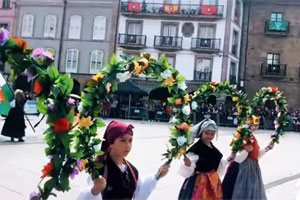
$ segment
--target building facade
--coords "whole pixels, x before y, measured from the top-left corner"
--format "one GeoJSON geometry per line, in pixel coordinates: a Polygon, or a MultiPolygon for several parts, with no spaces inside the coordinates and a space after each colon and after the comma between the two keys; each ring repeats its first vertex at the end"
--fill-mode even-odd
{"type": "Polygon", "coordinates": [[[268,86],[277,87],[282,91],[286,97],[290,108],[300,108],[299,76],[300,60],[299,54],[300,48],[300,33],[299,16],[300,2],[296,0],[254,0],[250,1],[245,1],[244,8],[245,11],[243,19],[244,23],[242,43],[242,51],[240,71],[240,77],[242,82],[244,82],[245,90],[251,99],[261,87],[268,86]]]}
{"type": "Polygon", "coordinates": [[[238,68],[239,64],[240,46],[243,6],[242,1],[238,0],[157,0],[136,0],[132,1],[121,0],[120,5],[120,12],[118,30],[117,50],[116,53],[120,56],[136,56],[144,52],[149,53],[158,59],[162,54],[166,55],[170,65],[180,71],[190,83],[199,84],[209,81],[222,81],[229,80],[233,83],[237,83],[238,68]]]}
{"type": "Polygon", "coordinates": [[[11,35],[14,36],[15,34],[15,5],[16,1],[14,0],[0,0],[0,27],[7,28],[5,29],[9,30],[11,35]]]}
{"type": "Polygon", "coordinates": [[[19,12],[17,35],[27,40],[32,48],[44,48],[54,51],[55,59],[55,64],[60,72],[69,72],[83,84],[91,76],[88,74],[96,74],[108,61],[110,56],[115,50],[115,39],[117,23],[118,7],[118,0],[44,0],[20,0],[17,4],[18,14],[19,12]]]}

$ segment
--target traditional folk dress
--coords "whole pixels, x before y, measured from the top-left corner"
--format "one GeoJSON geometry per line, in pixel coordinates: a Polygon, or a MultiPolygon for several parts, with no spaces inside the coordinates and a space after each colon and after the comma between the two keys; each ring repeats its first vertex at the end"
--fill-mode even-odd
{"type": "Polygon", "coordinates": [[[220,172],[226,168],[227,162],[226,160],[222,160],[223,156],[217,148],[211,144],[211,147],[210,147],[203,143],[200,138],[187,152],[187,156],[192,162],[191,166],[182,165],[180,169],[179,168],[179,173],[186,178],[184,182],[179,195],[179,200],[222,200],[222,185],[219,176],[218,171],[220,172]]]}
{"type": "Polygon", "coordinates": [[[223,188],[223,199],[234,199],[263,200],[267,200],[261,174],[261,172],[258,161],[267,151],[264,149],[260,150],[258,143],[255,137],[253,135],[252,142],[253,150],[248,153],[244,151],[238,162],[235,160],[228,168],[228,170],[225,176],[222,184],[223,188]]]}
{"type": "Polygon", "coordinates": [[[79,196],[78,200],[106,200],[110,199],[121,200],[129,200],[133,199],[138,200],[144,200],[148,198],[155,187],[157,182],[156,178],[151,176],[144,180],[142,180],[139,176],[138,170],[130,163],[124,160],[124,164],[121,168],[116,165],[109,155],[108,155],[106,160],[104,166],[100,172],[100,173],[106,180],[107,184],[105,189],[103,192],[96,196],[91,193],[91,189],[93,185],[91,178],[88,180],[90,187],[82,191],[79,196]]]}

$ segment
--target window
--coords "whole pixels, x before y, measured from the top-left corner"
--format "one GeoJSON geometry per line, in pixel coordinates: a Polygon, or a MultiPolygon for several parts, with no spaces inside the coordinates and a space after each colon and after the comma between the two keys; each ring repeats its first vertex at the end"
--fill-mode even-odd
{"type": "Polygon", "coordinates": [[[6,23],[0,23],[0,28],[3,28],[9,30],[8,28],[8,24],[6,23]]]}
{"type": "Polygon", "coordinates": [[[70,17],[69,34],[69,39],[80,39],[81,29],[82,17],[78,15],[74,15],[70,17]]]}
{"type": "Polygon", "coordinates": [[[132,35],[142,35],[142,22],[134,21],[130,21],[128,22],[127,23],[127,34],[132,35]]]}
{"type": "Polygon", "coordinates": [[[177,25],[173,24],[163,24],[162,29],[162,36],[167,36],[176,37],[177,35],[177,25]]]}
{"type": "Polygon", "coordinates": [[[178,4],[179,2],[179,0],[164,0],[164,3],[167,4],[178,4]]]}
{"type": "Polygon", "coordinates": [[[93,39],[96,40],[103,40],[105,39],[106,31],[106,17],[102,16],[97,16],[94,18],[93,35],[93,39]]]}
{"type": "Polygon", "coordinates": [[[267,64],[270,65],[276,65],[280,64],[280,54],[278,54],[268,53],[267,56],[267,64]]]}
{"type": "Polygon", "coordinates": [[[10,0],[3,0],[3,3],[2,8],[10,8],[10,0]]]}
{"type": "Polygon", "coordinates": [[[177,36],[177,34],[178,26],[175,24],[162,24],[162,37],[160,39],[160,45],[165,46],[177,46],[177,39],[175,38],[173,38],[177,36]]]}
{"type": "Polygon", "coordinates": [[[176,55],[175,54],[171,55],[173,54],[159,54],[159,58],[162,56],[166,56],[168,64],[172,67],[175,68],[176,62],[176,55]]]}
{"type": "Polygon", "coordinates": [[[230,84],[235,84],[237,83],[236,78],[237,69],[236,65],[238,65],[234,62],[231,62],[230,67],[230,73],[229,80],[230,84]]]}
{"type": "Polygon", "coordinates": [[[239,25],[240,24],[241,14],[241,4],[239,0],[236,0],[235,9],[234,22],[238,24],[239,25]]]}
{"type": "Polygon", "coordinates": [[[280,74],[280,67],[281,69],[280,64],[280,54],[268,53],[267,56],[267,66],[266,73],[269,74],[280,74]]]}
{"type": "Polygon", "coordinates": [[[66,72],[76,73],[77,71],[78,64],[79,52],[77,49],[69,49],[68,51],[67,49],[66,64],[66,72]]]}
{"type": "Polygon", "coordinates": [[[44,35],[44,37],[48,37],[55,38],[56,30],[57,17],[54,15],[47,15],[45,18],[44,35]]]}
{"type": "Polygon", "coordinates": [[[233,31],[232,45],[232,49],[231,53],[236,56],[238,56],[238,50],[239,36],[238,37],[239,33],[237,31],[233,31]]]}
{"type": "Polygon", "coordinates": [[[22,29],[21,36],[26,37],[32,37],[33,33],[34,17],[32,14],[26,14],[23,16],[22,25],[22,29]]]}
{"type": "Polygon", "coordinates": [[[211,79],[211,68],[212,60],[210,59],[202,58],[198,58],[196,61],[196,65],[194,74],[194,78],[195,80],[206,81],[210,81],[211,79]]]}
{"type": "Polygon", "coordinates": [[[98,71],[102,68],[103,62],[103,51],[98,50],[94,50],[91,52],[90,63],[90,73],[94,74],[100,72],[98,71]]]}
{"type": "Polygon", "coordinates": [[[271,13],[271,21],[283,21],[283,14],[281,13],[280,13],[275,12],[271,13]]]}
{"type": "Polygon", "coordinates": [[[120,55],[128,60],[131,59],[135,57],[139,57],[141,55],[137,52],[124,52],[122,53],[124,54],[120,55]]]}

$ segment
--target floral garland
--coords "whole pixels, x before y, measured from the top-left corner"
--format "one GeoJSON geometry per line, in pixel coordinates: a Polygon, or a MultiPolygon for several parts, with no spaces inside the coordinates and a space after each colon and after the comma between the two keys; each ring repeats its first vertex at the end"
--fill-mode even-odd
{"type": "MultiPolygon", "coordinates": [[[[45,151],[50,161],[43,167],[41,181],[38,187],[40,192],[30,195],[43,200],[48,199],[54,189],[64,192],[70,190],[69,178],[73,178],[80,172],[86,170],[94,179],[99,176],[98,171],[103,165],[94,161],[96,156],[104,154],[100,150],[101,139],[97,135],[97,129],[105,126],[104,122],[97,118],[102,109],[103,104],[108,101],[109,95],[117,90],[118,81],[123,82],[132,77],[142,74],[156,78],[162,87],[167,87],[172,97],[168,98],[168,103],[174,113],[171,121],[175,124],[171,129],[170,147],[164,155],[168,163],[184,154],[187,149],[192,142],[189,132],[191,128],[191,112],[212,93],[218,93],[233,96],[232,100],[236,102],[236,107],[238,111],[238,117],[240,124],[244,124],[250,115],[248,103],[246,95],[236,89],[236,87],[227,83],[213,83],[206,84],[192,95],[187,95],[185,79],[179,72],[168,64],[166,57],[162,57],[157,61],[148,54],[125,61],[118,61],[113,55],[108,66],[92,77],[80,97],[71,94],[73,83],[69,74],[60,75],[54,65],[53,53],[41,49],[29,50],[27,42],[20,38],[14,38],[8,37],[8,31],[0,28],[0,65],[8,64],[12,67],[10,79],[14,80],[19,74],[24,73],[28,76],[28,80],[34,80],[34,91],[36,95],[39,112],[48,116],[47,122],[50,127],[44,132],[45,140],[48,146],[45,151]],[[82,104],[78,114],[75,114],[75,99],[80,99],[82,104]]],[[[235,152],[241,149],[244,137],[250,134],[249,128],[244,128],[244,125],[240,125],[241,132],[240,136],[236,135],[231,148],[235,152]]],[[[278,105],[285,105],[281,97],[278,105]]],[[[279,118],[279,124],[284,122],[279,118]]],[[[278,126],[279,134],[282,131],[278,126]]]]}
{"type": "Polygon", "coordinates": [[[255,116],[259,116],[260,112],[261,112],[265,102],[269,100],[274,101],[276,108],[277,117],[274,121],[275,129],[274,133],[271,135],[272,143],[279,143],[279,138],[284,135],[284,128],[287,124],[287,115],[288,111],[286,99],[283,95],[283,92],[279,91],[278,88],[270,87],[264,87],[259,90],[253,100],[251,106],[252,110],[251,114],[255,116]]]}
{"type": "Polygon", "coordinates": [[[288,109],[286,100],[282,93],[276,88],[268,87],[264,87],[257,92],[256,95],[251,102],[249,106],[250,110],[248,117],[244,124],[238,126],[237,131],[230,145],[231,145],[234,152],[237,152],[234,150],[241,150],[235,146],[240,146],[242,147],[248,144],[251,140],[252,136],[252,132],[250,128],[251,125],[255,125],[259,126],[260,120],[259,116],[266,101],[270,100],[275,102],[277,114],[277,117],[274,122],[275,126],[275,132],[271,136],[271,143],[269,144],[279,143],[279,138],[284,135],[284,128],[287,124],[287,113],[288,109]]]}
{"type": "MultiPolygon", "coordinates": [[[[235,107],[237,111],[237,118],[240,125],[237,127],[241,127],[246,121],[249,115],[250,108],[249,107],[249,101],[247,100],[247,96],[241,91],[237,89],[236,85],[231,85],[227,82],[223,83],[212,82],[210,83],[204,84],[199,90],[195,91],[193,95],[192,96],[192,110],[193,108],[194,112],[201,103],[206,103],[206,102],[210,95],[232,96],[232,101],[235,102],[235,107]]],[[[240,137],[232,143],[232,152],[236,152],[242,149],[241,143],[239,139],[241,138],[245,135],[241,135],[241,137],[240,137]]]]}
{"type": "MultiPolygon", "coordinates": [[[[48,199],[50,195],[56,195],[52,193],[53,189],[64,192],[70,190],[69,182],[69,178],[73,178],[80,172],[84,170],[91,174],[94,179],[99,176],[98,171],[103,164],[94,162],[95,156],[104,154],[100,150],[101,139],[97,137],[97,129],[106,125],[96,117],[101,112],[103,103],[107,101],[110,93],[117,90],[117,80],[124,82],[132,76],[137,76],[142,73],[155,78],[161,83],[162,87],[167,87],[169,91],[176,100],[175,108],[173,110],[177,121],[173,129],[182,132],[182,138],[177,140],[180,145],[175,145],[165,154],[169,163],[177,156],[181,146],[187,146],[186,140],[190,126],[190,109],[187,103],[182,104],[179,99],[183,100],[187,97],[185,79],[177,70],[172,68],[168,63],[166,57],[161,57],[159,61],[156,60],[148,54],[138,58],[134,58],[128,61],[119,61],[113,56],[108,66],[90,80],[81,97],[82,106],[78,115],[75,115],[75,99],[80,98],[71,94],[73,83],[69,74],[60,75],[54,65],[53,53],[41,49],[29,50],[27,42],[20,38],[10,38],[7,30],[0,28],[0,57],[1,65],[8,64],[11,66],[11,71],[10,80],[13,80],[22,73],[27,74],[28,80],[34,80],[34,90],[37,100],[37,105],[39,112],[48,116],[47,123],[49,127],[44,133],[44,137],[47,144],[45,152],[50,161],[43,167],[41,181],[38,186],[40,192],[31,194],[31,198],[48,199]]],[[[170,100],[171,106],[175,103],[170,100]]]]}

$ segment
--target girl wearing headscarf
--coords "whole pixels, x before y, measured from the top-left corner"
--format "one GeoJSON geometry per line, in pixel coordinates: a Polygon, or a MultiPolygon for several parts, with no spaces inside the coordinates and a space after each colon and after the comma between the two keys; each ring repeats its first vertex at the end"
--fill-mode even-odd
{"type": "MultiPolygon", "coordinates": [[[[266,152],[273,148],[274,144],[270,143],[266,148],[262,149],[261,150],[254,135],[249,139],[248,144],[244,147],[244,151],[240,152],[239,159],[235,159],[235,161],[230,164],[227,171],[222,184],[223,190],[223,198],[227,200],[234,199],[265,200],[267,199],[265,192],[264,185],[262,179],[261,172],[258,161],[266,152]]],[[[252,132],[258,129],[259,123],[259,117],[254,117],[249,120],[250,127],[252,132]]]]}
{"type": "Polygon", "coordinates": [[[125,158],[131,150],[132,143],[133,129],[134,127],[118,121],[112,121],[108,126],[105,132],[104,137],[105,141],[103,141],[101,149],[106,154],[97,158],[97,162],[101,162],[105,165],[100,171],[100,177],[93,182],[93,186],[81,192],[78,200],[97,200],[116,199],[121,200],[140,199],[144,200],[148,198],[155,187],[159,177],[165,176],[168,172],[169,166],[165,165],[160,167],[156,175],[147,178],[143,181],[140,177],[137,169],[129,162],[125,158]]]}
{"type": "Polygon", "coordinates": [[[192,138],[199,138],[199,140],[188,150],[185,158],[184,159],[184,164],[180,167],[179,172],[182,176],[186,178],[181,189],[179,196],[179,200],[207,200],[211,199],[216,200],[222,200],[222,187],[221,182],[219,177],[219,173],[223,173],[228,161],[222,159],[223,156],[220,152],[212,143],[218,128],[215,122],[209,119],[205,119],[198,124],[192,128],[191,133],[192,138]]]}

